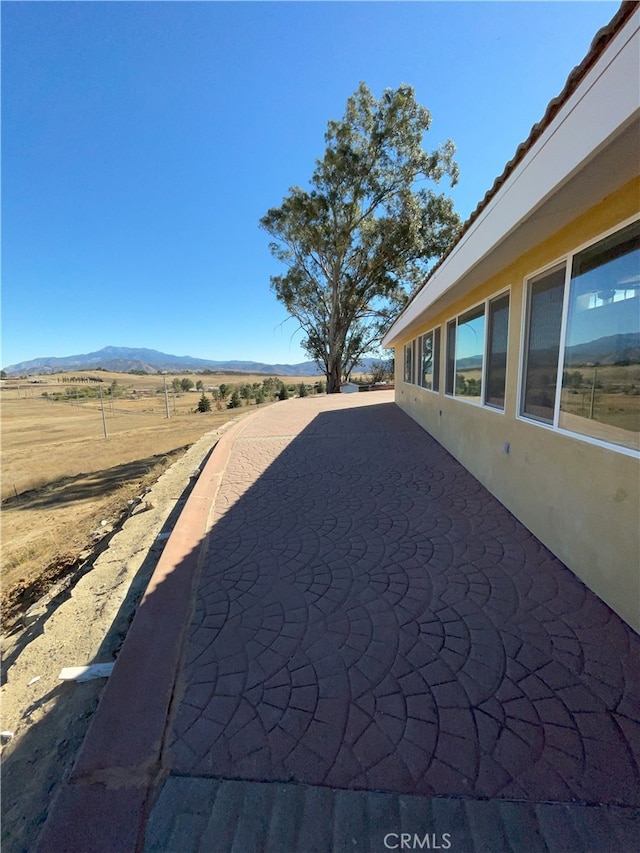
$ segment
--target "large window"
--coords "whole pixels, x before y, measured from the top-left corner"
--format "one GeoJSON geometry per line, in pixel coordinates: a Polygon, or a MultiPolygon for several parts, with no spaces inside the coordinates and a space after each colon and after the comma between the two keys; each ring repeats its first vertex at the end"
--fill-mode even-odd
{"type": "Polygon", "coordinates": [[[482,385],[485,319],[485,308],[484,303],[459,316],[457,324],[455,355],[455,369],[456,373],[454,395],[465,397],[474,402],[481,402],[482,396],[482,385]]]}
{"type": "Polygon", "coordinates": [[[414,384],[414,343],[413,341],[405,345],[404,350],[404,382],[410,384],[414,384]]]}
{"type": "Polygon", "coordinates": [[[524,392],[521,413],[548,423],[553,423],[560,340],[565,274],[565,264],[534,279],[529,283],[527,311],[526,351],[524,373],[524,392]]]}
{"type": "Polygon", "coordinates": [[[445,393],[468,401],[503,410],[505,397],[510,294],[504,293],[472,308],[447,324],[446,353],[445,393]]]}
{"type": "Polygon", "coordinates": [[[440,344],[440,327],[427,333],[420,338],[419,343],[419,374],[418,381],[421,387],[434,391],[439,391],[439,368],[440,360],[439,356],[440,344]]]}
{"type": "Polygon", "coordinates": [[[452,320],[447,323],[446,332],[446,361],[445,384],[445,394],[453,396],[455,384],[455,359],[456,337],[456,320],[452,320]]]}
{"type": "Polygon", "coordinates": [[[484,400],[486,404],[504,411],[506,379],[508,332],[509,308],[509,293],[490,301],[488,311],[488,320],[485,389],[485,395],[484,400]]]}
{"type": "Polygon", "coordinates": [[[440,386],[440,362],[441,340],[441,329],[439,327],[434,330],[433,349],[433,366],[432,389],[435,392],[439,392],[440,386]]]}
{"type": "Polygon", "coordinates": [[[568,262],[531,280],[528,285],[525,354],[520,415],[547,423],[551,426],[634,450],[640,449],[640,222],[635,222],[575,254],[568,262]],[[563,326],[563,307],[566,318],[563,326]]]}
{"type": "Polygon", "coordinates": [[[640,412],[640,223],[635,223],[574,256],[572,264],[559,417],[559,427],[628,447],[638,448],[640,412]]]}
{"type": "Polygon", "coordinates": [[[418,384],[422,387],[431,390],[432,386],[433,372],[433,332],[421,336],[419,340],[419,371],[418,384]]]}

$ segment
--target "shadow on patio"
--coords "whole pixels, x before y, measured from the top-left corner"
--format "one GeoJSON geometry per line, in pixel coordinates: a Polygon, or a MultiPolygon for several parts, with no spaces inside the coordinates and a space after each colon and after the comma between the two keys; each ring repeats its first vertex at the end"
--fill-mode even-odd
{"type": "Polygon", "coordinates": [[[638,704],[639,646],[637,636],[440,446],[393,404],[359,405],[318,412],[300,431],[291,426],[297,400],[254,421],[235,442],[221,489],[187,646],[183,697],[174,721],[169,763],[174,773],[260,780],[292,780],[316,785],[409,793],[640,805],[638,704]]]}

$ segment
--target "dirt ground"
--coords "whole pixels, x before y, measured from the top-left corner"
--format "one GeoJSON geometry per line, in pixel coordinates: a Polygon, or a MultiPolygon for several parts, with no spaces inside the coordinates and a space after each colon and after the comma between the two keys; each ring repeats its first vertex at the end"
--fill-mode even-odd
{"type": "Polygon", "coordinates": [[[31,609],[26,629],[19,620],[2,642],[2,810],[2,853],[25,853],[32,849],[58,783],[69,773],[105,683],[103,679],[81,683],[60,681],[58,675],[63,667],[114,661],[137,605],[167,540],[159,534],[170,532],[200,469],[225,426],[203,436],[177,459],[129,511],[129,516],[114,527],[114,519],[108,520],[106,534],[93,550],[87,547],[73,574],[63,579],[31,609]]]}

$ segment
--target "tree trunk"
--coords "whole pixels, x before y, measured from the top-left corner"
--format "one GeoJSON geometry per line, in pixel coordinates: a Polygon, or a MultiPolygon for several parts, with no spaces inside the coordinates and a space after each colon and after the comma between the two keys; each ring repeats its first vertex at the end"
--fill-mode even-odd
{"type": "Polygon", "coordinates": [[[339,359],[330,359],[326,375],[327,381],[327,393],[340,393],[341,379],[341,365],[339,359]]]}

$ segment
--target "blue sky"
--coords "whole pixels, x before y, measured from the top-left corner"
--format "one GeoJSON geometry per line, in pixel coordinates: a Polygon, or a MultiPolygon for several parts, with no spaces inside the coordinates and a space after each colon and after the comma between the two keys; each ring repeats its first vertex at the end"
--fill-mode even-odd
{"type": "Polygon", "coordinates": [[[341,118],[347,99],[363,80],[378,98],[385,88],[409,83],[434,118],[424,146],[431,150],[450,137],[456,145],[461,179],[451,193],[462,218],[470,214],[586,53],[598,29],[608,23],[620,5],[613,2],[266,2],[2,2],[2,174],[3,212],[2,366],[41,356],[65,356],[111,345],[154,348],[177,355],[290,363],[306,360],[295,325],[269,289],[269,278],[283,269],[268,253],[268,236],[257,222],[295,183],[306,188],[317,157],[322,157],[327,120],[341,118]]]}

